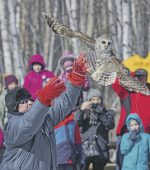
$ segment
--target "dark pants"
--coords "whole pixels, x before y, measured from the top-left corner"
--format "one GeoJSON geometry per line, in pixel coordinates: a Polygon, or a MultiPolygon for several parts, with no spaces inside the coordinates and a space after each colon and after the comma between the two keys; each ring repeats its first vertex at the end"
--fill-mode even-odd
{"type": "Polygon", "coordinates": [[[89,159],[85,159],[83,167],[83,170],[89,170],[89,166],[91,162],[93,166],[93,170],[104,170],[105,164],[102,163],[99,159],[95,158],[96,159],[92,158],[87,158],[89,159]]]}
{"type": "Polygon", "coordinates": [[[74,165],[62,164],[60,165],[58,165],[58,170],[74,170],[74,165]]]}

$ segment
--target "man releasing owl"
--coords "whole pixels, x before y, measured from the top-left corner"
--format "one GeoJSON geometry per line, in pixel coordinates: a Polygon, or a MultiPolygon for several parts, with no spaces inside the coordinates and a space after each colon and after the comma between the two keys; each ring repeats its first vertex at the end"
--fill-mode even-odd
{"type": "Polygon", "coordinates": [[[141,93],[145,95],[150,95],[150,92],[148,88],[136,78],[131,76],[129,71],[115,55],[114,56],[113,50],[113,46],[112,41],[110,37],[105,35],[100,37],[95,40],[83,33],[76,31],[71,30],[69,27],[59,22],[54,18],[44,13],[43,14],[43,15],[47,23],[52,30],[57,34],[61,36],[65,36],[71,38],[77,38],[83,43],[86,45],[86,58],[88,62],[89,69],[88,70],[92,78],[100,84],[105,86],[113,84],[115,82],[116,78],[118,78],[121,85],[130,91],[134,91],[138,93],[141,93]]]}

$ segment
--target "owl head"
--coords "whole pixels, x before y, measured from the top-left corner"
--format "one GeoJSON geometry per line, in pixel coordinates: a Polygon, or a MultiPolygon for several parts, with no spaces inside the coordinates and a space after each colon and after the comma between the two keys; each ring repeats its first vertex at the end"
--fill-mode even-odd
{"type": "Polygon", "coordinates": [[[103,53],[109,54],[112,53],[113,49],[112,39],[108,36],[106,35],[104,35],[96,39],[95,46],[96,53],[100,53],[98,54],[103,53]]]}

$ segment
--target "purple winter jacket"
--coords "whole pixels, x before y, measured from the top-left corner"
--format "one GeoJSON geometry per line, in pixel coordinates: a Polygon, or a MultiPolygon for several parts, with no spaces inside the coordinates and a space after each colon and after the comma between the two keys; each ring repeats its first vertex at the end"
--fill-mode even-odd
{"type": "Polygon", "coordinates": [[[44,57],[39,54],[38,54],[31,56],[31,57],[29,61],[29,65],[30,69],[33,63],[37,63],[41,64],[43,69],[38,73],[36,73],[36,72],[32,70],[28,72],[24,79],[24,83],[23,87],[28,91],[34,100],[35,100],[37,96],[37,92],[42,89],[43,79],[51,78],[54,77],[54,73],[50,71],[44,69],[45,67],[45,63],[43,58],[44,57]]]}

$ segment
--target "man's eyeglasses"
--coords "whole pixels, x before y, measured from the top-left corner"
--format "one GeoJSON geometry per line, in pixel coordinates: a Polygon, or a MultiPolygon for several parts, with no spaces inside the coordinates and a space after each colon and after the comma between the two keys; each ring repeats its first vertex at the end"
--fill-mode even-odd
{"type": "Polygon", "coordinates": [[[31,98],[25,98],[27,99],[23,99],[17,103],[19,104],[23,104],[28,103],[28,101],[34,102],[35,101],[31,98]]]}

